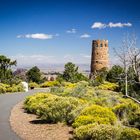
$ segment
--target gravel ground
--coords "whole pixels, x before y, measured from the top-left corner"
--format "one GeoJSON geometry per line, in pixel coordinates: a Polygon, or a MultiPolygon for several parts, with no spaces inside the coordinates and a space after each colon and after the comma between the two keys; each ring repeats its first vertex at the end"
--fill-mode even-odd
{"type": "Polygon", "coordinates": [[[48,124],[42,123],[38,120],[37,120],[36,116],[32,114],[28,114],[24,112],[23,106],[23,102],[21,102],[16,105],[16,107],[15,105],[11,112],[10,121],[11,127],[16,134],[20,136],[22,140],[68,140],[73,136],[69,133],[72,132],[72,128],[65,125],[61,123],[57,124],[48,124]],[[34,122],[36,123],[31,123],[34,122]]]}

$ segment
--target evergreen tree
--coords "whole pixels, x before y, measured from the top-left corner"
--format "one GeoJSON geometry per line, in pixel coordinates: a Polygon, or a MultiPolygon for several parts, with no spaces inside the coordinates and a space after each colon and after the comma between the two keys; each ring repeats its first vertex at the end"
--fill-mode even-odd
{"type": "Polygon", "coordinates": [[[28,81],[30,82],[34,82],[39,83],[41,82],[41,74],[40,69],[36,66],[33,67],[26,73],[28,81]]]}

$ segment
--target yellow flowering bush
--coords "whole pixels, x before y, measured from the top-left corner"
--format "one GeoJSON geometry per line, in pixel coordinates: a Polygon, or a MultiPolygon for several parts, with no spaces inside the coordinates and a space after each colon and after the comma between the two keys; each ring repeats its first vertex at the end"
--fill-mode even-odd
{"type": "Polygon", "coordinates": [[[7,84],[0,83],[0,93],[7,93],[20,92],[24,91],[22,84],[18,84],[16,85],[14,84],[11,86],[7,84]]]}
{"type": "Polygon", "coordinates": [[[106,125],[100,124],[102,125],[94,124],[90,124],[88,125],[81,126],[77,128],[76,128],[74,132],[74,136],[76,140],[117,140],[119,133],[118,135],[119,129],[117,127],[110,125],[106,125]]]}
{"type": "Polygon", "coordinates": [[[130,125],[140,128],[140,106],[136,103],[129,99],[124,99],[126,100],[121,100],[122,103],[119,104],[113,107],[113,109],[112,109],[117,116],[118,116],[119,120],[121,120],[124,125],[130,125]]]}
{"type": "Polygon", "coordinates": [[[92,105],[92,106],[87,107],[83,109],[78,117],[76,118],[74,124],[73,122],[73,127],[78,127],[83,125],[92,124],[90,123],[105,124],[115,124],[115,123],[117,119],[115,115],[110,109],[96,105],[92,105]]]}
{"type": "Polygon", "coordinates": [[[24,92],[23,85],[21,83],[17,85],[13,84],[12,86],[7,87],[6,92],[10,93],[15,92],[24,92]]]}
{"type": "Polygon", "coordinates": [[[30,82],[29,84],[29,88],[34,89],[34,88],[38,88],[40,86],[38,84],[34,82],[30,82]]]}
{"type": "Polygon", "coordinates": [[[101,124],[102,125],[94,124],[91,124],[87,125],[81,126],[75,129],[74,132],[74,138],[77,140],[139,140],[140,138],[140,131],[138,129],[126,127],[121,127],[109,125],[101,124]]]}
{"type": "Polygon", "coordinates": [[[96,89],[109,90],[115,91],[118,87],[119,86],[115,83],[113,83],[107,82],[105,81],[104,83],[100,85],[95,87],[96,89]]]}
{"type": "Polygon", "coordinates": [[[41,103],[42,103],[44,99],[45,101],[45,99],[50,97],[48,96],[52,96],[48,93],[37,93],[37,94],[26,97],[25,101],[24,102],[24,109],[28,112],[32,113],[36,113],[38,108],[40,104],[41,103]]]}
{"type": "Polygon", "coordinates": [[[32,113],[33,113],[37,114],[40,118],[47,121],[48,122],[54,122],[52,123],[61,122],[65,122],[69,124],[72,123],[82,109],[83,109],[82,106],[84,107],[85,102],[82,100],[72,97],[63,97],[55,95],[54,95],[47,93],[40,93],[26,98],[25,102],[24,103],[24,108],[28,111],[32,113]]]}
{"type": "Polygon", "coordinates": [[[120,134],[119,140],[140,140],[140,130],[133,128],[129,128],[127,127],[123,129],[120,134]]]}
{"type": "Polygon", "coordinates": [[[8,89],[9,85],[1,83],[0,84],[0,94],[3,93],[7,92],[7,87],[8,89]]]}
{"type": "MultiPolygon", "coordinates": [[[[24,103],[24,107],[26,111],[36,114],[40,119],[44,120],[48,123],[52,123],[63,122],[70,125],[74,128],[74,139],[79,140],[119,140],[139,140],[139,129],[134,129],[130,127],[125,126],[130,126],[140,128],[140,109],[139,105],[133,102],[132,100],[123,98],[123,94],[111,90],[106,90],[107,88],[103,89],[99,89],[89,86],[87,82],[83,81],[73,84],[68,82],[64,83],[63,82],[63,86],[53,86],[56,84],[49,85],[52,92],[48,93],[38,93],[29,97],[27,97],[24,103]]],[[[48,87],[48,82],[47,85],[48,87]]]]}
{"type": "Polygon", "coordinates": [[[87,115],[88,116],[84,115],[86,116],[83,115],[82,117],[82,115],[78,117],[75,121],[72,126],[75,128],[76,127],[78,127],[84,125],[96,123],[99,124],[110,124],[110,122],[109,118],[105,117],[105,118],[97,116],[87,115]]]}
{"type": "Polygon", "coordinates": [[[60,86],[60,83],[57,81],[47,81],[43,83],[39,86],[43,87],[47,87],[60,86]]]}
{"type": "Polygon", "coordinates": [[[62,82],[61,85],[67,88],[74,88],[76,85],[76,83],[66,82],[62,82]]]}

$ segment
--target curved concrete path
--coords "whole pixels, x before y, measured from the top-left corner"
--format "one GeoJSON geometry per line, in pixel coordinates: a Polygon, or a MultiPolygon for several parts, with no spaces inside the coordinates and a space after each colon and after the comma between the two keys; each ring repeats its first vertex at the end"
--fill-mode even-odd
{"type": "Polygon", "coordinates": [[[37,90],[32,90],[26,93],[20,93],[4,94],[0,95],[0,140],[20,140],[20,139],[11,129],[9,119],[11,111],[11,110],[13,107],[15,105],[26,97],[26,96],[31,95],[37,92],[46,91],[46,89],[39,89],[37,90]]]}

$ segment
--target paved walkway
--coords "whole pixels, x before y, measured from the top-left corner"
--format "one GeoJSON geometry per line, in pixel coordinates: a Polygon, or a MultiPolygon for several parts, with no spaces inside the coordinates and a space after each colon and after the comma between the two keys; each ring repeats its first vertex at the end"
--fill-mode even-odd
{"type": "Polygon", "coordinates": [[[26,93],[18,93],[8,94],[4,94],[0,95],[0,140],[20,140],[20,139],[11,129],[9,121],[10,114],[11,110],[13,107],[15,105],[22,100],[27,96],[36,93],[34,92],[39,92],[47,90],[45,89],[39,89],[37,90],[33,90],[26,93]]]}

